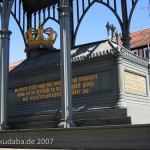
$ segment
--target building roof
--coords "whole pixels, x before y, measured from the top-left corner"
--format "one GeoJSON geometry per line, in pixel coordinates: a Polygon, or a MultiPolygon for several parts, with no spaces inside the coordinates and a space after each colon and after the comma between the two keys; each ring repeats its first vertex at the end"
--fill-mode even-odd
{"type": "Polygon", "coordinates": [[[131,49],[133,49],[139,47],[144,47],[148,45],[149,43],[150,45],[150,28],[148,29],[146,29],[131,33],[130,35],[131,39],[131,49]]]}
{"type": "Polygon", "coordinates": [[[22,60],[15,62],[10,64],[9,67],[9,71],[13,70],[13,69],[21,63],[24,61],[22,60]]]}

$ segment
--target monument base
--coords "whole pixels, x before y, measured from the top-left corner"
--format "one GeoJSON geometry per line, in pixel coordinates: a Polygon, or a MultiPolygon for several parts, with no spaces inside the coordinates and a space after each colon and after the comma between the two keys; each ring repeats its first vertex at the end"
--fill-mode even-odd
{"type": "Polygon", "coordinates": [[[0,130],[8,130],[12,128],[7,124],[0,124],[0,130]]]}
{"type": "Polygon", "coordinates": [[[74,127],[95,126],[112,125],[116,125],[131,124],[131,117],[128,117],[127,114],[127,109],[119,109],[114,108],[110,109],[94,109],[86,111],[83,111],[73,112],[73,120],[74,122],[70,121],[72,122],[67,123],[60,120],[60,113],[56,114],[39,115],[13,118],[9,118],[12,129],[28,129],[51,128],[61,128],[74,127]]]}

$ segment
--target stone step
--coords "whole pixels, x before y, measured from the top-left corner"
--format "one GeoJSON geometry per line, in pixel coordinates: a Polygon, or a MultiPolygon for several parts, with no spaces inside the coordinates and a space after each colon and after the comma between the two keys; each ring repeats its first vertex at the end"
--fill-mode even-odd
{"type": "MultiPolygon", "coordinates": [[[[94,110],[73,112],[73,118],[74,120],[79,119],[84,119],[101,118],[118,117],[127,116],[127,110],[125,109],[97,109],[99,110],[94,110]]],[[[39,122],[50,121],[56,121],[60,120],[60,116],[61,117],[59,113],[55,114],[43,115],[41,115],[28,116],[18,117],[9,118],[9,122],[12,123],[23,122],[21,123],[32,122],[30,121],[34,122],[41,121],[39,122]]]]}
{"type": "MultiPolygon", "coordinates": [[[[127,117],[127,110],[125,109],[100,109],[96,110],[90,110],[81,112],[73,112],[73,119],[76,122],[77,126],[94,126],[109,125],[128,124],[132,123],[131,122],[130,117],[127,117]]],[[[53,114],[49,115],[44,115],[32,116],[28,116],[12,118],[9,119],[9,123],[12,129],[21,129],[46,128],[57,128],[58,125],[60,121],[60,114],[53,114]]]]}
{"type": "Polygon", "coordinates": [[[43,122],[30,122],[22,123],[23,122],[18,123],[20,122],[16,123],[10,124],[11,129],[32,129],[47,128],[57,128],[57,127],[59,123],[60,122],[50,121],[47,121],[43,122]]]}
{"type": "Polygon", "coordinates": [[[111,125],[120,125],[127,124],[131,124],[131,118],[129,117],[114,117],[110,118],[104,118],[98,119],[100,118],[88,119],[83,119],[75,120],[75,122],[78,128],[79,127],[92,126],[96,126],[111,125]]]}
{"type": "MultiPolygon", "coordinates": [[[[75,123],[77,127],[94,126],[112,125],[116,125],[131,124],[131,118],[129,117],[113,117],[111,118],[100,118],[86,119],[82,119],[74,120],[75,123]]],[[[57,128],[59,123],[60,122],[48,121],[46,122],[36,122],[20,123],[16,123],[15,125],[15,123],[11,125],[12,129],[31,129],[35,128],[33,129],[46,128],[57,128]]]]}
{"type": "Polygon", "coordinates": [[[31,121],[34,122],[41,121],[39,122],[49,121],[47,120],[51,121],[60,120],[60,115],[56,114],[52,114],[48,115],[39,115],[29,116],[17,117],[9,118],[9,122],[13,123],[22,122],[22,123],[31,122],[31,121]]]}
{"type": "Polygon", "coordinates": [[[120,117],[127,116],[127,110],[126,108],[122,109],[118,109],[114,108],[115,109],[100,109],[94,110],[94,109],[92,110],[80,112],[77,112],[73,114],[73,118],[76,120],[77,119],[85,119],[100,118],[105,118],[116,117],[120,117]]]}

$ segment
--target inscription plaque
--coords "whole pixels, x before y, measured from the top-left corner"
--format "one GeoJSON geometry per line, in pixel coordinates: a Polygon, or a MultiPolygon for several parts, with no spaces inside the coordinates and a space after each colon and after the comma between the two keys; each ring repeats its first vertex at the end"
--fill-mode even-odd
{"type": "Polygon", "coordinates": [[[126,71],[124,72],[125,82],[125,91],[126,93],[130,93],[140,95],[147,95],[147,90],[146,81],[146,77],[139,75],[126,71]]]}
{"type": "MultiPolygon", "coordinates": [[[[55,80],[57,81],[51,81],[43,83],[40,83],[32,85],[16,88],[15,87],[14,92],[17,98],[22,101],[24,102],[27,101],[31,101],[47,99],[52,99],[56,98],[61,97],[61,81],[59,80],[55,80]]],[[[83,95],[91,93],[94,91],[95,84],[98,79],[99,78],[97,73],[93,73],[93,74],[86,75],[74,77],[72,79],[72,95],[83,95]]]]}

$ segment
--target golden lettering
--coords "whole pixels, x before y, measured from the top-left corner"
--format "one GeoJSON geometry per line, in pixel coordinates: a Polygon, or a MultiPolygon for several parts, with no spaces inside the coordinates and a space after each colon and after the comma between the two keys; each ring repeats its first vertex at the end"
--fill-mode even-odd
{"type": "Polygon", "coordinates": [[[22,101],[23,100],[24,101],[28,101],[28,97],[23,97],[22,101]]]}
{"type": "Polygon", "coordinates": [[[87,87],[86,89],[82,89],[82,94],[88,94],[89,93],[89,89],[87,87]]]}
{"type": "MultiPolygon", "coordinates": [[[[61,81],[59,80],[55,80],[57,81],[48,81],[50,82],[36,84],[23,87],[15,88],[14,92],[15,92],[17,97],[24,102],[29,101],[41,100],[45,99],[49,99],[61,97],[61,81]]],[[[91,88],[92,90],[95,85],[95,83],[98,78],[98,77],[97,73],[93,74],[86,75],[74,77],[72,79],[72,94],[74,95],[89,94],[91,88]]],[[[140,83],[139,86],[141,86],[140,83]]]]}
{"type": "Polygon", "coordinates": [[[25,93],[17,93],[17,97],[24,97],[25,95],[25,93]]]}
{"type": "Polygon", "coordinates": [[[16,88],[15,91],[15,93],[19,92],[18,88],[16,88]]]}

